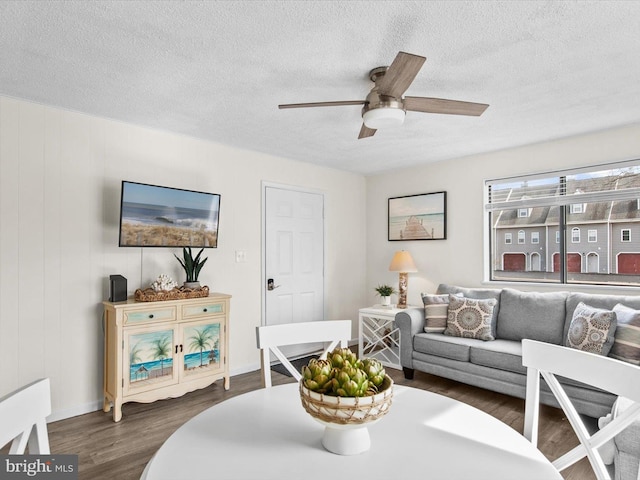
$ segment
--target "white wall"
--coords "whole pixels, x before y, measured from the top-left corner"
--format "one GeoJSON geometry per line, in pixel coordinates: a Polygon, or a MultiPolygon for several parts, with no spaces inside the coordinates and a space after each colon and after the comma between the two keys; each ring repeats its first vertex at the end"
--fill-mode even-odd
{"type": "Polygon", "coordinates": [[[230,366],[232,374],[257,369],[260,361],[255,346],[255,326],[261,323],[261,181],[309,187],[326,193],[327,251],[328,318],[357,318],[357,309],[366,304],[365,275],[365,179],[361,176],[194,139],[8,98],[0,96],[0,396],[39,377],[51,376],[54,418],[61,418],[100,408],[102,395],[102,355],[101,302],[108,297],[108,276],[118,272],[128,279],[129,293],[148,284],[162,272],[182,281],[183,273],[171,249],[118,248],[118,223],[121,179],[222,194],[219,247],[205,251],[209,259],[199,279],[214,291],[232,294],[230,329],[230,366]],[[235,250],[247,251],[247,263],[235,263],[235,250]]]}
{"type": "MultiPolygon", "coordinates": [[[[409,274],[408,303],[421,305],[420,292],[434,292],[440,282],[471,287],[481,285],[483,281],[483,230],[484,226],[483,205],[483,181],[488,179],[640,158],[640,124],[560,140],[431,164],[367,178],[367,292],[370,304],[375,302],[373,287],[382,282],[397,285],[397,274],[387,271],[394,252],[403,249],[409,251],[413,257],[419,272],[409,274]],[[447,191],[447,239],[435,241],[387,241],[387,198],[432,192],[447,191]]],[[[638,289],[582,287],[582,290],[592,291],[637,293],[638,289]]],[[[550,290],[559,287],[519,284],[513,288],[543,290],[550,290]]],[[[579,290],[563,286],[564,290],[579,290]]]]}

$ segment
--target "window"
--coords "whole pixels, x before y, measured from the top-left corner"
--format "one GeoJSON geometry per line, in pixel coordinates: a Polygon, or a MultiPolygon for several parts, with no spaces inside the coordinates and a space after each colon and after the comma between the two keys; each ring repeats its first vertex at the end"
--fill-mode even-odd
{"type": "Polygon", "coordinates": [[[571,204],[570,209],[570,213],[573,214],[579,214],[584,213],[584,205],[582,204],[571,204]]]}
{"type": "Polygon", "coordinates": [[[574,243],[579,243],[580,241],[580,229],[576,227],[573,227],[571,233],[571,242],[574,243]]]}
{"type": "Polygon", "coordinates": [[[632,232],[640,230],[640,217],[637,212],[640,205],[640,159],[627,162],[518,177],[489,180],[485,182],[485,207],[489,242],[487,250],[488,279],[497,281],[626,285],[640,286],[640,249],[631,250],[632,232]],[[506,247],[508,243],[505,231],[519,228],[516,242],[523,247],[517,254],[526,256],[528,269],[522,268],[522,259],[506,247]],[[530,246],[525,248],[526,235],[530,235],[530,246]],[[582,231],[586,232],[586,238],[582,239],[582,231]]]}
{"type": "Polygon", "coordinates": [[[512,233],[505,233],[505,244],[512,244],[512,233]]]}

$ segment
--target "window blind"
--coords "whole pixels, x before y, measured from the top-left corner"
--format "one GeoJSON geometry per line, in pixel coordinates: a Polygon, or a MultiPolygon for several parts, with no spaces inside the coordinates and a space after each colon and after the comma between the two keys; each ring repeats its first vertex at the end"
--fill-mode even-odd
{"type": "Polygon", "coordinates": [[[490,180],[486,180],[487,201],[484,208],[488,211],[554,206],[640,199],[640,160],[594,167],[590,169],[570,170],[539,175],[490,180]]]}

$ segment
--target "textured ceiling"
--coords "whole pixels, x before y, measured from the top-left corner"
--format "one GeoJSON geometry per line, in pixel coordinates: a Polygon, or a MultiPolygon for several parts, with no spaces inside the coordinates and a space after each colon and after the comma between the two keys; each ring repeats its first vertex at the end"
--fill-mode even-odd
{"type": "Polygon", "coordinates": [[[0,1],[0,94],[198,137],[238,147],[365,174],[490,151],[640,122],[640,2],[506,1],[443,2],[381,1],[158,1],[0,1]],[[404,126],[379,132],[372,138],[357,140],[361,119],[359,106],[278,110],[279,103],[364,99],[370,88],[368,70],[391,62],[399,50],[428,57],[425,64],[406,94],[487,103],[491,105],[481,118],[408,112],[404,126]]]}

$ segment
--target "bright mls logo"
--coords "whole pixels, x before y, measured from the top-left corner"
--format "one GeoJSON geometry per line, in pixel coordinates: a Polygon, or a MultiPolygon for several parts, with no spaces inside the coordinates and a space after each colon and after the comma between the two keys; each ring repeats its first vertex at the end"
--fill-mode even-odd
{"type": "Polygon", "coordinates": [[[0,480],[42,479],[53,480],[78,480],[78,455],[0,455],[0,480]]]}

